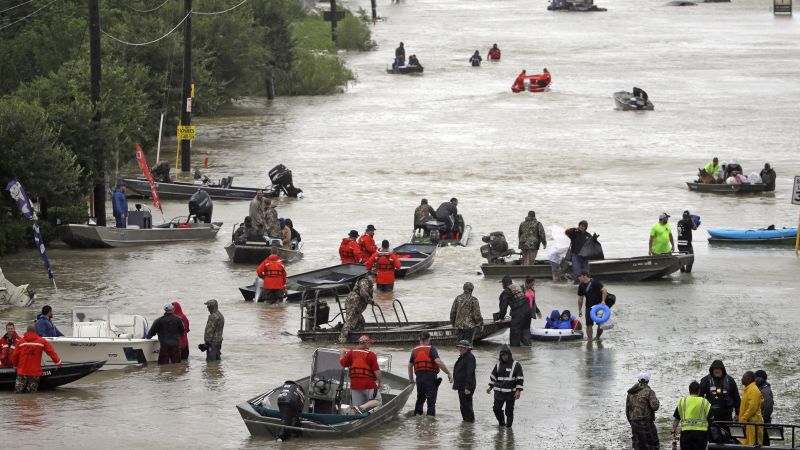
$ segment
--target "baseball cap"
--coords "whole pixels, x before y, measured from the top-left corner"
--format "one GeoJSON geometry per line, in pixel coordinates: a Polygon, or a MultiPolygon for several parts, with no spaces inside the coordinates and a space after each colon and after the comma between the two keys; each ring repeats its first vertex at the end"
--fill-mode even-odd
{"type": "Polygon", "coordinates": [[[361,343],[371,343],[373,342],[371,338],[367,335],[363,335],[359,337],[358,342],[361,343]]]}
{"type": "Polygon", "coordinates": [[[461,347],[469,349],[472,349],[472,347],[469,341],[465,340],[461,340],[457,342],[456,347],[461,347]]]}
{"type": "Polygon", "coordinates": [[[427,331],[422,331],[421,333],[420,331],[419,339],[424,341],[425,340],[430,339],[430,333],[427,331]]]}
{"type": "Polygon", "coordinates": [[[174,310],[174,306],[170,303],[166,303],[163,307],[164,311],[172,311],[174,310]]]}
{"type": "Polygon", "coordinates": [[[203,303],[207,306],[214,306],[218,305],[218,303],[216,299],[211,299],[203,303]]]}
{"type": "Polygon", "coordinates": [[[662,212],[659,216],[659,220],[664,220],[669,218],[671,216],[666,213],[667,212],[662,212]]]}
{"type": "Polygon", "coordinates": [[[641,381],[648,382],[650,381],[650,374],[646,371],[641,371],[637,376],[637,381],[641,381]]]}

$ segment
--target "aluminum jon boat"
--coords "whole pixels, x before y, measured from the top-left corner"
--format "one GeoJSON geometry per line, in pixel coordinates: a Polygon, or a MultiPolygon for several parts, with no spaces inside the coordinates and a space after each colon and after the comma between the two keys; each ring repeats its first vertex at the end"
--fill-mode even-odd
{"type": "Polygon", "coordinates": [[[687,185],[690,191],[694,191],[704,193],[727,194],[766,193],[766,184],[762,183],[748,184],[735,184],[717,183],[709,184],[693,182],[687,182],[687,185]]]}
{"type": "Polygon", "coordinates": [[[391,250],[397,254],[401,263],[401,268],[395,271],[395,278],[401,279],[429,268],[432,266],[438,246],[434,244],[420,244],[406,243],[391,250]]]}
{"type": "MultiPolygon", "coordinates": [[[[346,293],[353,287],[358,280],[366,275],[366,269],[363,264],[342,264],[308,272],[287,277],[286,285],[287,291],[287,300],[301,300],[305,291],[319,286],[332,284],[338,286],[340,293],[346,293]]],[[[255,284],[251,284],[247,286],[239,288],[242,295],[246,301],[254,301],[256,290],[255,284]]]]}
{"type": "Polygon", "coordinates": [[[338,351],[333,349],[317,349],[314,353],[312,362],[311,375],[294,380],[304,391],[306,400],[301,413],[299,426],[288,426],[283,423],[278,405],[278,398],[282,390],[283,384],[236,406],[250,434],[254,436],[278,437],[285,430],[296,432],[302,438],[339,438],[365,434],[376,430],[381,425],[395,419],[406,403],[414,387],[405,376],[399,376],[391,373],[391,356],[378,354],[378,359],[383,378],[383,384],[380,389],[382,405],[366,413],[352,413],[350,408],[351,398],[349,372],[340,365],[338,351]]]}
{"type": "Polygon", "coordinates": [[[192,241],[214,239],[222,226],[222,222],[204,223],[200,222],[196,223],[184,224],[173,218],[173,221],[150,228],[124,228],[106,227],[82,224],[70,224],[58,226],[57,231],[60,239],[73,248],[103,248],[159,244],[184,241],[192,241]]]}
{"type": "Polygon", "coordinates": [[[436,244],[441,247],[448,246],[466,246],[470,238],[472,227],[466,224],[462,216],[458,214],[455,221],[456,227],[461,232],[453,233],[445,233],[446,223],[433,219],[424,224],[425,229],[423,233],[417,233],[417,230],[412,234],[411,243],[416,244],[436,244]]]}
{"type": "MultiPolygon", "coordinates": [[[[589,261],[589,270],[592,276],[601,280],[618,281],[646,281],[660,279],[678,271],[682,267],[694,261],[694,255],[686,253],[676,253],[665,255],[659,255],[589,261]]],[[[528,276],[544,280],[552,279],[552,271],[549,261],[536,260],[534,265],[522,266],[519,259],[503,264],[481,264],[481,270],[486,277],[501,277],[505,275],[522,279],[528,276]]],[[[561,272],[568,274],[569,270],[561,272]]]]}
{"type": "MultiPolygon", "coordinates": [[[[249,241],[244,244],[238,244],[231,242],[224,247],[231,262],[236,263],[240,263],[259,264],[271,254],[271,246],[265,243],[249,241]]],[[[298,250],[288,250],[282,247],[278,247],[278,255],[282,261],[286,264],[298,261],[303,258],[303,253],[298,250]]]]}
{"type": "Polygon", "coordinates": [[[613,96],[616,105],[618,109],[629,111],[650,111],[654,110],[654,105],[649,99],[645,102],[640,102],[634,97],[632,93],[625,91],[614,92],[613,96]]]}
{"type": "MultiPolygon", "coordinates": [[[[89,375],[100,369],[106,363],[103,361],[91,361],[93,362],[73,363],[63,363],[61,367],[53,365],[46,365],[42,367],[42,375],[39,382],[39,390],[49,390],[76,381],[89,375]]],[[[13,368],[4,368],[0,370],[0,390],[11,391],[15,390],[16,376],[16,370],[13,368]]]]}

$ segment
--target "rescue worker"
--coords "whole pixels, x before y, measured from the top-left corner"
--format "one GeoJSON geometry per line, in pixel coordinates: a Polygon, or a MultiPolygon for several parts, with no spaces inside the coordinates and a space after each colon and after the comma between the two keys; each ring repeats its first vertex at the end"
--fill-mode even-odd
{"type": "Polygon", "coordinates": [[[651,227],[648,246],[650,256],[654,255],[669,254],[675,251],[675,245],[671,229],[668,223],[669,216],[666,212],[659,214],[658,222],[651,227]]]}
{"type": "Polygon", "coordinates": [[[499,297],[500,309],[497,322],[501,322],[505,317],[507,311],[510,307],[511,321],[509,339],[509,346],[531,345],[531,335],[530,331],[531,317],[531,311],[529,301],[519,287],[514,284],[512,278],[506,274],[501,281],[503,290],[499,297]]]}
{"type": "Polygon", "coordinates": [[[414,412],[414,416],[423,414],[423,407],[427,401],[427,416],[434,416],[439,384],[441,380],[437,375],[440,370],[447,374],[449,383],[453,383],[452,375],[444,363],[440,358],[437,349],[430,344],[430,334],[426,331],[421,331],[419,338],[419,345],[412,350],[408,366],[409,383],[414,384],[416,380],[417,397],[414,412]]]}
{"type": "Polygon", "coordinates": [[[57,366],[61,367],[61,359],[47,340],[39,336],[36,332],[36,327],[31,324],[27,328],[23,338],[18,341],[16,348],[12,356],[12,363],[16,370],[16,377],[15,392],[20,393],[29,392],[33,393],[37,392],[40,378],[42,374],[42,352],[46,353],[57,366]]]}
{"type": "Polygon", "coordinates": [[[249,216],[252,221],[252,225],[262,237],[265,233],[265,209],[266,209],[263,190],[256,190],[256,195],[251,202],[249,206],[249,216]]]}
{"type": "Polygon", "coordinates": [[[588,260],[579,254],[583,246],[592,236],[588,232],[588,222],[585,220],[581,220],[577,227],[569,228],[565,230],[565,234],[570,240],[570,246],[567,255],[570,255],[571,268],[573,276],[573,284],[579,284],[579,275],[583,272],[589,270],[588,260]]]}
{"type": "Polygon", "coordinates": [[[672,431],[673,442],[679,438],[676,433],[678,425],[680,425],[680,450],[706,450],[708,443],[708,433],[709,425],[713,419],[710,403],[704,398],[699,395],[700,389],[700,384],[696,381],[692,381],[689,386],[689,396],[683,397],[679,400],[673,416],[672,431]]]}
{"type": "Polygon", "coordinates": [[[36,330],[37,334],[42,337],[59,337],[64,335],[62,334],[52,321],[53,312],[52,311],[52,307],[48,305],[44,305],[41,310],[41,314],[37,318],[35,322],[36,330]]]}
{"type": "Polygon", "coordinates": [[[284,298],[286,294],[286,282],[287,274],[283,263],[277,254],[272,254],[265,259],[258,267],[256,271],[258,277],[263,279],[263,292],[256,300],[257,302],[263,300],[271,304],[273,304],[284,298]]]}
{"type": "Polygon", "coordinates": [[[658,432],[655,426],[655,412],[659,409],[660,405],[655,393],[649,386],[650,376],[648,372],[640,372],[637,377],[637,383],[627,391],[626,406],[626,417],[631,427],[632,435],[632,446],[633,450],[659,450],[658,432]]]}
{"type": "Polygon", "coordinates": [[[474,54],[472,55],[468,61],[469,62],[471,63],[472,67],[479,67],[481,64],[482,58],[480,55],[479,50],[475,50],[474,54]]]}
{"type": "Polygon", "coordinates": [[[155,320],[147,334],[146,338],[150,339],[157,334],[160,347],[158,362],[159,365],[177,363],[181,363],[180,350],[180,338],[185,332],[183,321],[174,314],[174,307],[170,302],[164,305],[164,314],[155,320]]]}
{"type": "Polygon", "coordinates": [[[224,317],[219,310],[218,301],[215,299],[209,299],[205,304],[209,312],[209,314],[204,332],[204,346],[206,350],[206,358],[207,362],[218,361],[221,359],[221,347],[223,339],[224,321],[224,317]]]}
{"type": "Polygon", "coordinates": [[[117,228],[127,228],[128,210],[128,203],[126,195],[126,183],[120,179],[116,184],[116,188],[112,198],[112,207],[113,215],[115,219],[117,228]]]}
{"type": "Polygon", "coordinates": [[[280,222],[276,208],[272,206],[272,202],[270,198],[264,198],[264,226],[265,234],[274,239],[280,239],[281,237],[280,222]]]}
{"type": "Polygon", "coordinates": [[[359,237],[357,241],[361,252],[361,257],[359,262],[364,263],[378,250],[374,240],[374,235],[376,230],[374,226],[370,224],[366,228],[364,234],[359,237]]]}
{"type": "Polygon", "coordinates": [[[765,163],[764,168],[760,172],[760,176],[763,182],[766,186],[766,191],[775,191],[776,174],[775,170],[771,168],[770,163],[765,163]]]}
{"type": "Polygon", "coordinates": [[[476,360],[471,351],[472,347],[470,342],[466,340],[459,340],[456,346],[460,355],[453,367],[453,389],[457,391],[458,395],[462,420],[466,422],[474,422],[473,397],[476,387],[476,360]]]}
{"type": "Polygon", "coordinates": [[[393,291],[393,286],[395,279],[395,270],[401,269],[401,263],[398,255],[390,250],[390,245],[388,240],[383,240],[381,244],[381,249],[377,251],[366,261],[365,265],[368,272],[374,270],[376,273],[376,287],[379,292],[389,292],[393,291]]]}
{"type": "MultiPolygon", "coordinates": [[[[590,312],[592,306],[599,304],[606,304],[606,300],[608,293],[606,288],[600,281],[596,280],[587,272],[582,272],[579,278],[580,283],[577,291],[578,299],[578,309],[579,313],[578,318],[583,317],[583,309],[584,297],[586,300],[586,312],[585,323],[587,327],[586,333],[588,342],[593,339],[593,327],[596,323],[591,319],[590,312]]],[[[598,326],[597,339],[599,340],[604,330],[598,326]]]]}
{"type": "Polygon", "coordinates": [[[355,264],[360,262],[362,258],[361,250],[357,241],[358,233],[356,230],[350,230],[348,237],[342,239],[339,249],[340,260],[342,264],[355,264]]]}
{"type": "Polygon", "coordinates": [[[373,280],[374,276],[371,272],[369,275],[358,280],[353,289],[348,295],[345,308],[346,312],[346,318],[341,330],[339,338],[339,343],[346,343],[350,332],[355,332],[363,330],[365,326],[365,321],[363,314],[369,304],[373,304],[373,280]]]}
{"type": "Polygon", "coordinates": [[[713,157],[712,161],[706,164],[703,168],[708,174],[715,177],[717,176],[717,172],[719,171],[721,167],[719,161],[717,157],[713,157]]]}
{"type": "Polygon", "coordinates": [[[362,414],[382,404],[382,400],[379,389],[382,383],[382,374],[378,365],[376,354],[370,350],[372,341],[369,336],[363,335],[358,340],[358,347],[350,350],[340,349],[340,365],[349,369],[351,394],[352,412],[356,414],[362,414]]]}
{"type": "Polygon", "coordinates": [[[446,227],[445,233],[450,233],[454,232],[456,227],[456,221],[458,201],[456,198],[451,198],[449,202],[444,202],[436,209],[435,216],[436,220],[444,223],[446,227]]]}
{"type": "Polygon", "coordinates": [[[525,90],[526,70],[523,69],[521,73],[518,76],[513,83],[511,88],[512,92],[517,93],[521,92],[525,90]]]}
{"type": "MultiPolygon", "coordinates": [[[[761,413],[761,409],[764,399],[755,381],[755,374],[751,371],[746,371],[743,375],[741,380],[743,387],[743,394],[741,398],[738,414],[738,422],[743,423],[750,423],[763,424],[764,420],[761,413]]],[[[745,438],[739,440],[742,445],[758,447],[762,445],[764,426],[748,425],[745,428],[745,438]]]]}
{"type": "MultiPolygon", "coordinates": [[[[688,210],[685,210],[682,215],[682,219],[678,221],[676,226],[677,230],[678,248],[679,252],[686,252],[693,255],[692,236],[692,232],[698,228],[695,218],[688,210]]],[[[690,273],[693,266],[693,262],[681,267],[679,271],[683,272],[690,273]]]]}
{"type": "Polygon", "coordinates": [[[450,315],[450,322],[455,330],[457,339],[473,343],[475,328],[479,327],[482,332],[484,328],[484,321],[480,309],[480,305],[478,299],[472,295],[475,286],[470,282],[465,282],[463,286],[463,293],[457,296],[452,305],[450,315]]]}
{"type": "Polygon", "coordinates": [[[538,87],[541,88],[547,87],[551,82],[551,76],[549,71],[547,68],[543,68],[543,72],[538,81],[537,82],[538,87]]]}
{"type": "Polygon", "coordinates": [[[423,235],[428,235],[428,231],[425,226],[428,221],[432,220],[435,215],[435,211],[428,203],[427,199],[423,198],[419,206],[415,209],[414,214],[414,232],[416,233],[417,230],[422,230],[423,235]]]}
{"type": "Polygon", "coordinates": [[[404,66],[405,64],[405,50],[403,42],[400,42],[398,47],[396,48],[395,53],[395,63],[396,67],[404,66]]]}
{"type": "MultiPolygon", "coordinates": [[[[767,382],[767,373],[763,370],[755,370],[756,384],[759,388],[763,398],[761,413],[765,424],[768,424],[772,422],[771,420],[774,406],[774,397],[770,383],[767,382]]],[[[763,435],[763,446],[769,446],[770,444],[768,433],[764,432],[763,435]]]]}
{"type": "Polygon", "coordinates": [[[499,60],[501,56],[501,51],[496,43],[495,43],[489,51],[487,57],[488,55],[488,59],[492,59],[499,60]]]}
{"type": "Polygon", "coordinates": [[[521,393],[523,389],[524,379],[522,367],[519,363],[513,359],[511,351],[508,345],[502,344],[499,356],[499,361],[492,370],[490,377],[489,387],[486,392],[491,393],[494,389],[494,394],[493,411],[498,421],[499,426],[504,426],[511,429],[513,423],[515,402],[520,399],[521,393]],[[505,412],[503,408],[505,405],[505,412]]]}
{"type": "Polygon", "coordinates": [[[21,338],[15,330],[15,326],[13,322],[8,322],[5,327],[5,333],[0,340],[0,368],[13,368],[12,357],[18,343],[21,338]]]}
{"type": "Polygon", "coordinates": [[[519,242],[519,247],[522,252],[522,265],[529,265],[534,264],[540,245],[545,249],[547,244],[545,231],[542,223],[536,219],[534,211],[529,211],[527,216],[519,226],[518,234],[519,242]]]}
{"type": "Polygon", "coordinates": [[[700,380],[700,395],[707,399],[711,403],[713,415],[716,421],[732,421],[734,409],[738,415],[741,400],[737,385],[734,379],[727,374],[724,364],[721,360],[714,360],[709,369],[709,375],[707,375],[700,380]]]}

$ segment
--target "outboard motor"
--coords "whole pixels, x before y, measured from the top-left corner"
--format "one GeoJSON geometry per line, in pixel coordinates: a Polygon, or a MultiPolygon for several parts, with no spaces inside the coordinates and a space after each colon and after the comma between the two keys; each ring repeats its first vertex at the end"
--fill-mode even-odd
{"type": "Polygon", "coordinates": [[[488,236],[482,236],[482,241],[487,243],[480,248],[482,257],[487,259],[490,264],[496,264],[505,262],[503,258],[515,254],[514,249],[510,249],[503,232],[499,231],[490,233],[488,236]]]}
{"type": "Polygon", "coordinates": [[[271,182],[273,186],[273,190],[277,195],[281,190],[289,197],[297,197],[302,191],[301,189],[294,187],[292,179],[292,172],[282,164],[279,164],[271,169],[268,173],[271,182]]]}
{"type": "Polygon", "coordinates": [[[206,191],[200,189],[192,195],[189,201],[189,212],[190,216],[195,216],[196,220],[206,223],[211,223],[211,221],[213,210],[213,203],[211,197],[206,191]]]}
{"type": "MultiPolygon", "coordinates": [[[[301,386],[293,381],[287,380],[282,387],[277,400],[278,407],[283,424],[292,427],[301,427],[301,414],[305,406],[305,393],[301,386]]],[[[292,435],[296,436],[300,436],[300,431],[288,429],[284,428],[278,437],[283,440],[288,440],[292,435]]]]}

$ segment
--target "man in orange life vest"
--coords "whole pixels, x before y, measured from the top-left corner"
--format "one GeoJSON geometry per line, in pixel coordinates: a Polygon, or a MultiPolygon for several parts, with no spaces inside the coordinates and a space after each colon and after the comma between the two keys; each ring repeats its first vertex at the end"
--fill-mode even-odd
{"type": "Polygon", "coordinates": [[[370,224],[367,227],[364,234],[358,239],[358,243],[361,251],[361,262],[365,262],[374,254],[378,251],[377,247],[374,240],[374,234],[376,230],[374,226],[370,224]]]}
{"type": "Polygon", "coordinates": [[[395,279],[395,270],[401,268],[401,263],[397,255],[389,250],[389,240],[382,240],[381,249],[373,254],[365,263],[366,269],[368,272],[373,270],[373,266],[376,273],[376,280],[377,290],[381,292],[392,292],[395,279]]]}
{"type": "Polygon", "coordinates": [[[416,378],[417,397],[414,414],[417,415],[422,415],[423,411],[423,406],[427,400],[427,416],[435,416],[435,407],[439,385],[442,379],[436,376],[440,370],[447,374],[449,383],[453,383],[452,375],[444,363],[439,357],[437,349],[430,344],[430,334],[426,331],[422,331],[419,336],[420,344],[412,350],[408,366],[409,382],[414,383],[416,378]]]}
{"type": "Polygon", "coordinates": [[[0,368],[12,368],[13,365],[11,360],[18,342],[21,338],[17,333],[13,322],[6,323],[5,333],[0,340],[0,368]]]}
{"type": "Polygon", "coordinates": [[[277,249],[273,248],[272,254],[263,261],[257,268],[257,276],[263,280],[263,293],[256,298],[256,302],[260,301],[262,298],[271,304],[273,304],[285,297],[286,281],[287,274],[283,263],[277,254],[277,249]]]}
{"type": "Polygon", "coordinates": [[[342,264],[355,263],[361,262],[362,258],[361,248],[356,240],[358,237],[358,232],[352,229],[349,233],[347,238],[343,238],[339,248],[340,259],[342,264]]]}
{"type": "Polygon", "coordinates": [[[17,373],[15,389],[15,393],[24,393],[25,391],[33,393],[37,392],[40,378],[42,374],[42,353],[46,352],[58,367],[62,366],[61,360],[49,342],[36,333],[36,329],[34,325],[28,325],[26,332],[21,340],[17,342],[17,347],[12,356],[12,361],[17,373]]]}
{"type": "Polygon", "coordinates": [[[358,347],[350,350],[340,349],[340,366],[349,368],[352,405],[352,412],[359,414],[366,412],[382,404],[379,388],[382,383],[382,374],[378,365],[376,354],[369,350],[372,342],[370,336],[364,335],[358,339],[358,347]]]}

